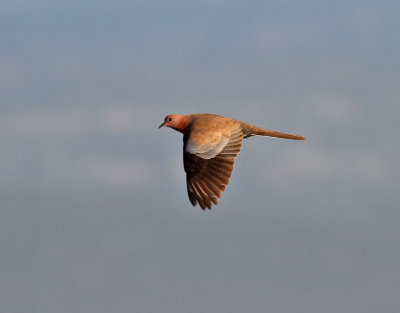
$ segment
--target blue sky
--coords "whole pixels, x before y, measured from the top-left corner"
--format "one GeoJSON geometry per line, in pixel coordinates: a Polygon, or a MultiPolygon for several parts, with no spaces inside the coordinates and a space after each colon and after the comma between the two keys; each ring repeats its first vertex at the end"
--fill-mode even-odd
{"type": "Polygon", "coordinates": [[[182,185],[181,156],[179,139],[154,128],[167,113],[211,112],[230,116],[271,129],[302,133],[309,138],[305,144],[281,142],[259,139],[246,144],[246,154],[240,157],[246,163],[260,153],[274,162],[259,159],[250,170],[243,169],[238,175],[254,174],[243,179],[271,186],[277,181],[293,190],[304,181],[328,188],[355,189],[348,197],[357,202],[363,192],[373,196],[365,204],[374,200],[388,208],[395,206],[398,146],[394,144],[399,111],[397,90],[399,41],[396,35],[397,23],[391,6],[354,2],[316,3],[312,1],[297,4],[291,1],[276,3],[228,1],[191,3],[177,1],[128,3],[50,2],[43,1],[33,5],[28,2],[5,3],[2,15],[2,102],[1,131],[3,144],[7,146],[1,165],[5,178],[16,183],[34,183],[69,185],[77,182],[134,189],[158,183],[149,179],[156,172],[165,180],[170,180],[169,173],[162,170],[173,166],[174,183],[182,185]],[[263,166],[264,175],[255,175],[258,166],[263,166]]]}
{"type": "MultiPolygon", "coordinates": [[[[365,295],[382,295],[375,303],[386,303],[386,313],[399,301],[387,291],[399,286],[389,272],[399,270],[389,260],[399,260],[400,254],[390,238],[400,239],[397,195],[399,188],[399,116],[400,46],[397,2],[346,1],[115,1],[3,1],[0,7],[0,143],[3,148],[0,157],[1,184],[5,208],[2,212],[5,234],[16,229],[19,235],[6,239],[1,249],[13,246],[19,251],[6,262],[9,275],[18,271],[13,262],[31,255],[22,248],[28,243],[39,251],[35,269],[26,273],[29,277],[61,277],[74,289],[83,286],[76,273],[83,270],[87,283],[111,278],[118,286],[119,272],[109,277],[97,276],[90,266],[106,271],[119,264],[129,267],[128,259],[144,252],[143,263],[158,258],[159,262],[151,263],[158,274],[146,276],[146,271],[133,261],[131,271],[141,277],[140,283],[153,288],[158,301],[142,295],[139,302],[143,312],[156,312],[165,300],[155,277],[161,277],[160,287],[171,283],[179,304],[179,271],[173,267],[173,255],[168,254],[166,269],[162,264],[163,237],[180,238],[180,234],[191,230],[179,222],[189,222],[197,230],[173,250],[179,257],[189,252],[192,263],[182,259],[177,263],[193,273],[185,278],[188,293],[196,291],[195,282],[203,273],[195,269],[215,253],[224,260],[237,250],[238,260],[248,261],[261,276],[245,271],[233,280],[244,280],[243,303],[254,303],[254,312],[262,311],[265,300],[261,294],[253,294],[252,283],[265,284],[266,290],[274,290],[265,281],[280,263],[276,260],[267,264],[266,271],[256,260],[261,243],[249,244],[254,238],[274,235],[260,226],[251,227],[259,219],[277,231],[271,219],[289,232],[266,242],[277,256],[298,260],[299,268],[285,260],[277,271],[282,274],[295,267],[294,286],[300,286],[305,277],[311,277],[308,295],[299,294],[286,304],[274,301],[274,312],[289,312],[298,299],[302,304],[300,312],[320,312],[322,307],[309,305],[306,298],[321,293],[333,304],[342,284],[355,286],[349,293],[354,297],[343,304],[343,312],[367,312],[354,290],[361,287],[365,295]],[[232,179],[218,206],[209,214],[191,206],[186,196],[181,134],[157,127],[166,115],[172,113],[188,114],[197,112],[218,113],[273,130],[298,133],[308,137],[305,142],[260,138],[247,139],[236,163],[232,179]],[[133,237],[145,234],[143,241],[134,242],[131,254],[105,262],[99,256],[107,257],[116,251],[107,245],[97,246],[96,236],[99,224],[109,229],[98,237],[123,252],[133,237]],[[352,272],[358,262],[379,273],[376,287],[367,288],[352,272]],[[220,230],[221,241],[208,248],[200,245],[202,230],[209,231],[208,222],[220,230]],[[61,240],[66,237],[76,244],[56,249],[56,259],[48,255],[60,242],[49,241],[51,237],[61,240]],[[79,262],[81,236],[88,236],[86,244],[95,247],[79,262]],[[311,253],[299,256],[297,250],[279,250],[281,244],[302,247],[311,253]],[[317,278],[327,269],[331,270],[326,278],[327,293],[316,287],[325,284],[317,278]],[[234,227],[240,227],[244,238],[236,237],[237,245],[229,240],[234,227]],[[327,244],[321,253],[312,244],[315,235],[327,244]],[[341,256],[338,267],[327,261],[343,251],[350,257],[341,256]],[[203,254],[194,261],[191,239],[203,254]],[[41,229],[36,241],[29,242],[29,236],[39,225],[41,229]],[[107,226],[108,211],[112,206],[115,225],[107,226]],[[155,238],[144,225],[160,227],[155,238]],[[307,266],[306,259],[317,264],[316,272],[307,266]],[[375,252],[383,256],[378,260],[367,258],[375,252]],[[27,209],[32,215],[32,224],[25,220],[27,209]],[[48,225],[52,222],[60,226],[60,233],[48,225]],[[342,270],[350,274],[334,279],[342,270]],[[132,222],[132,232],[122,218],[132,222]],[[158,214],[167,221],[164,229],[158,214]],[[298,220],[298,230],[289,230],[298,220]],[[66,254],[76,256],[74,260],[65,259],[66,254]],[[147,250],[146,245],[155,247],[156,252],[147,250]],[[100,215],[93,223],[88,217],[100,215]],[[72,233],[76,224],[79,236],[72,233]],[[46,272],[46,265],[55,270],[46,272]],[[62,271],[67,267],[71,276],[62,271]]],[[[166,312],[185,312],[192,303],[200,311],[222,311],[233,308],[224,305],[231,295],[227,290],[222,302],[214,297],[206,307],[192,294],[180,306],[170,305],[166,312]]],[[[109,296],[109,309],[120,310],[134,306],[129,297],[119,303],[115,288],[96,289],[95,284],[82,292],[109,296]]],[[[228,268],[210,264],[216,280],[214,285],[222,287],[240,264],[226,259],[228,268]]],[[[10,311],[14,311],[14,294],[25,295],[26,276],[18,277],[14,290],[4,297],[10,311]]],[[[83,297],[76,300],[74,311],[101,312],[101,306],[83,297]]],[[[22,297],[21,308],[36,307],[38,312],[46,312],[46,305],[37,298],[22,297]]],[[[66,287],[55,280],[42,281],[43,294],[66,287]]],[[[56,291],[54,303],[47,307],[68,313],[68,306],[56,291]]],[[[276,277],[276,298],[294,290],[276,277]]],[[[140,289],[133,279],[125,278],[126,292],[140,289]]]]}

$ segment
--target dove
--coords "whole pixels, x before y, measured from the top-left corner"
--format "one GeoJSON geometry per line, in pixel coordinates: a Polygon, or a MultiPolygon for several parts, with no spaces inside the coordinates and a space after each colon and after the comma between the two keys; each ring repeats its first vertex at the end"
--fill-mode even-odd
{"type": "Polygon", "coordinates": [[[204,210],[218,204],[218,200],[228,184],[232,174],[235,159],[241,150],[243,139],[256,135],[289,139],[296,140],[305,140],[305,137],[300,135],[277,132],[257,127],[232,118],[214,114],[199,113],[199,114],[184,115],[174,114],[166,116],[163,123],[159,127],[169,127],[183,134],[183,157],[184,169],[186,173],[186,181],[188,196],[190,201],[193,206],[197,204],[204,210]]]}

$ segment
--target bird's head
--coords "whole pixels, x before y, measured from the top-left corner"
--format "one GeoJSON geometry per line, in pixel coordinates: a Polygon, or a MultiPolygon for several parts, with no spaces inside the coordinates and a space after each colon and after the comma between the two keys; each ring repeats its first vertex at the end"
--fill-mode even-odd
{"type": "Polygon", "coordinates": [[[189,120],[188,116],[183,115],[173,114],[165,117],[164,122],[157,128],[165,127],[169,127],[181,132],[184,133],[187,129],[190,123],[190,118],[189,120]]]}

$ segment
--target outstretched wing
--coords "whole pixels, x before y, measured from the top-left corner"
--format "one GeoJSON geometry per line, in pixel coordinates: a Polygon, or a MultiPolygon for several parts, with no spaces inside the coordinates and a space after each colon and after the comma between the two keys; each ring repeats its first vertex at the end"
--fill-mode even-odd
{"type": "Polygon", "coordinates": [[[237,124],[230,129],[219,132],[196,132],[194,136],[190,136],[184,139],[184,167],[186,174],[188,196],[193,206],[198,203],[204,211],[206,208],[211,209],[212,203],[216,205],[230,178],[233,170],[234,160],[241,148],[243,138],[243,134],[241,126],[237,124]]]}

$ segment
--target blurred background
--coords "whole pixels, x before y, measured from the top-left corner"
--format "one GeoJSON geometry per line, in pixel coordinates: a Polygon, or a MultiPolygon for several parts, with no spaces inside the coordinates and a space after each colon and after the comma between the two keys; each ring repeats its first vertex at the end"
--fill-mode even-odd
{"type": "Polygon", "coordinates": [[[307,313],[398,312],[400,283],[399,143],[400,57],[399,1],[208,1],[95,1],[3,0],[0,5],[0,298],[2,313],[82,312],[258,312],[307,313]],[[303,134],[308,139],[303,142],[256,137],[245,141],[229,186],[215,209],[205,212],[188,202],[182,160],[182,135],[169,129],[156,129],[167,113],[189,114],[199,112],[222,114],[271,130],[303,134]]]}

